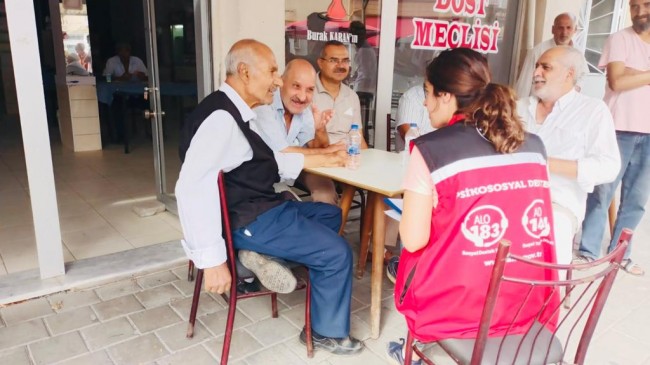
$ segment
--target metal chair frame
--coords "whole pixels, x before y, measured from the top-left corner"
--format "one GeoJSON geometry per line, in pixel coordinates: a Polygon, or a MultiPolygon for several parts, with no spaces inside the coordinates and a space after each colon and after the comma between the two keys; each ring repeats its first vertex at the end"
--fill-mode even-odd
{"type": "MultiPolygon", "coordinates": [[[[515,314],[505,336],[501,337],[496,361],[499,365],[499,357],[506,337],[513,334],[509,332],[519,313],[526,305],[529,296],[536,287],[545,287],[551,289],[542,307],[525,335],[529,334],[534,321],[539,320],[541,314],[545,312],[559,315],[557,327],[552,334],[557,338],[557,332],[564,324],[569,331],[563,344],[562,358],[565,358],[569,341],[574,334],[579,333],[578,345],[572,364],[584,364],[588,347],[618,271],[626,249],[632,237],[632,230],[624,229],[616,249],[604,257],[591,263],[564,265],[554,264],[532,260],[509,253],[511,243],[507,241],[500,241],[491,277],[478,331],[469,365],[481,365],[485,353],[492,316],[498,297],[499,289],[504,282],[529,287],[524,300],[518,308],[512,308],[515,314]],[[534,267],[552,271],[595,270],[583,277],[552,281],[523,279],[504,275],[505,263],[514,260],[534,267]],[[572,292],[577,298],[574,303],[567,308],[566,313],[561,313],[562,304],[572,292]],[[551,296],[560,294],[560,288],[565,288],[564,293],[557,306],[549,307],[551,296]],[[586,316],[586,322],[581,332],[578,325],[586,316]],[[574,321],[568,318],[570,314],[578,315],[574,321]]],[[[405,353],[405,364],[410,364],[414,352],[427,364],[434,364],[414,344],[414,338],[409,330],[405,349],[413,348],[405,353]]],[[[544,348],[535,345],[526,363],[530,364],[533,352],[545,351],[545,356],[547,360],[551,349],[550,344],[544,348]]],[[[512,363],[517,362],[517,355],[526,336],[521,337],[512,363]]],[[[460,363],[457,357],[446,348],[441,346],[456,362],[460,363]]],[[[542,330],[532,334],[536,341],[542,330]]]]}
{"type": "MultiPolygon", "coordinates": [[[[237,293],[237,273],[235,251],[233,242],[225,192],[223,172],[219,172],[218,185],[220,196],[220,207],[222,215],[223,229],[224,237],[226,242],[228,267],[232,278],[232,282],[229,295],[225,293],[221,294],[225,301],[229,303],[228,308],[228,312],[220,365],[227,365],[237,304],[237,300],[255,297],[269,295],[271,296],[272,318],[278,318],[277,293],[266,289],[257,292],[249,293],[237,293]]],[[[309,358],[313,358],[313,347],[311,321],[311,285],[309,279],[308,269],[303,266],[299,266],[305,269],[307,275],[301,278],[298,283],[296,290],[305,289],[306,293],[305,316],[305,327],[307,346],[307,354],[309,358]]],[[[203,269],[198,269],[196,276],[196,281],[193,295],[188,327],[186,337],[191,339],[194,333],[194,329],[203,279],[203,269]]],[[[193,280],[194,263],[190,259],[188,274],[188,280],[193,280]]]]}

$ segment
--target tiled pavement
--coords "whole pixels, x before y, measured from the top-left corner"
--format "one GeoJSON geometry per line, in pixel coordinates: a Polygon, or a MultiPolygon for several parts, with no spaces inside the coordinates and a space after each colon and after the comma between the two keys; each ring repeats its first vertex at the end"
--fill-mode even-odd
{"type": "MultiPolygon", "coordinates": [[[[221,297],[202,293],[195,336],[192,340],[184,338],[193,285],[186,280],[186,267],[182,266],[143,276],[139,276],[89,289],[55,294],[0,308],[0,364],[20,365],[25,364],[216,364],[220,355],[226,316],[226,306],[221,297]]],[[[366,349],[358,356],[340,358],[318,350],[313,360],[307,360],[305,348],[298,342],[298,335],[303,325],[304,291],[279,296],[280,318],[270,318],[270,299],[266,297],[248,299],[240,302],[235,324],[230,363],[234,365],[283,364],[360,364],[365,365],[386,364],[385,346],[388,341],[405,335],[405,324],[392,303],[392,284],[385,279],[381,337],[376,340],[369,339],[369,275],[353,282],[352,335],[365,340],[366,349]]],[[[590,348],[586,364],[605,365],[650,365],[650,275],[640,278],[621,273],[618,277],[590,348]]],[[[646,244],[650,231],[647,217],[637,231],[634,258],[646,268],[650,268],[650,245],[646,244]]],[[[450,364],[450,360],[436,347],[429,349],[440,364],[450,364]]]]}

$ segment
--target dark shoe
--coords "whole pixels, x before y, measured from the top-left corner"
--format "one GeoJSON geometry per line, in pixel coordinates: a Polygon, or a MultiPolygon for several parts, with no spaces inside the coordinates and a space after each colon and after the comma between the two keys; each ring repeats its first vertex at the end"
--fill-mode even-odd
{"type": "MultiPolygon", "coordinates": [[[[350,336],[343,338],[336,338],[321,336],[312,330],[312,338],[314,349],[321,349],[337,355],[353,355],[362,351],[364,347],[362,342],[350,336]]],[[[304,345],[306,345],[306,333],[304,327],[301,333],[300,332],[299,341],[304,345]]]]}
{"type": "Polygon", "coordinates": [[[397,272],[399,261],[399,256],[394,256],[389,259],[388,264],[387,262],[386,274],[389,280],[395,285],[397,272]]]}
{"type": "Polygon", "coordinates": [[[255,292],[259,292],[261,290],[260,285],[258,280],[256,279],[252,282],[249,283],[242,279],[239,279],[236,288],[238,293],[242,294],[246,294],[255,292]]]}
{"type": "Polygon", "coordinates": [[[290,269],[281,263],[268,256],[251,251],[245,250],[240,250],[238,256],[241,264],[253,272],[257,277],[263,286],[270,290],[278,293],[285,294],[293,292],[296,288],[297,280],[290,269]]]}
{"type": "MultiPolygon", "coordinates": [[[[404,359],[402,350],[405,344],[405,340],[402,338],[400,338],[400,342],[392,342],[394,341],[389,342],[387,349],[388,356],[395,364],[402,365],[404,364],[404,359]]],[[[411,360],[411,365],[422,365],[422,359],[416,360],[411,360]]]]}

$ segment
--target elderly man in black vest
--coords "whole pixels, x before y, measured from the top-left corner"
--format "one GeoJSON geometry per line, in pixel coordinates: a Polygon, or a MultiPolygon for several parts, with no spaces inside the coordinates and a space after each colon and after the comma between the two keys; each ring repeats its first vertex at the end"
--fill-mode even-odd
{"type": "MultiPolygon", "coordinates": [[[[273,184],[283,178],[296,179],[303,167],[328,165],[341,166],[345,160],[339,155],[330,155],[325,162],[321,156],[314,158],[300,154],[273,152],[249,126],[249,121],[256,116],[251,108],[272,102],[274,90],[282,84],[274,54],[266,45],[254,40],[248,39],[235,42],[225,58],[226,80],[218,90],[205,98],[187,118],[180,141],[180,153],[183,163],[176,187],[178,210],[185,238],[182,243],[187,254],[197,267],[204,269],[206,291],[222,293],[230,289],[231,278],[226,262],[226,249],[221,233],[221,221],[217,180],[219,171],[224,171],[227,196],[235,247],[249,254],[248,266],[253,271],[275,265],[279,276],[284,268],[273,261],[265,261],[267,255],[301,263],[308,266],[312,285],[312,317],[314,346],[338,354],[352,354],[361,351],[363,347],[361,342],[349,336],[350,318],[352,254],[348,243],[337,234],[341,221],[340,208],[328,204],[292,201],[274,192],[273,184]]],[[[304,329],[299,339],[304,343],[306,339],[304,329]]],[[[274,281],[259,279],[266,285],[274,281]]],[[[269,273],[255,272],[261,276],[269,273]]]]}

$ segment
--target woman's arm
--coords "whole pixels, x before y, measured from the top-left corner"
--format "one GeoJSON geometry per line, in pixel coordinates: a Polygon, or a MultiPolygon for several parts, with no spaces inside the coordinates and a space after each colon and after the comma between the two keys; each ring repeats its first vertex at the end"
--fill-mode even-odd
{"type": "Polygon", "coordinates": [[[402,216],[399,229],[403,245],[406,250],[410,252],[416,251],[426,246],[429,240],[433,205],[433,200],[431,195],[425,195],[411,191],[406,190],[404,194],[404,202],[402,216]]]}

